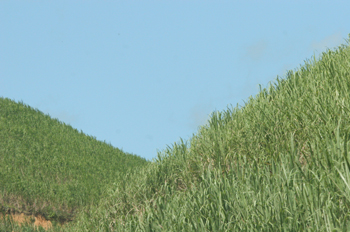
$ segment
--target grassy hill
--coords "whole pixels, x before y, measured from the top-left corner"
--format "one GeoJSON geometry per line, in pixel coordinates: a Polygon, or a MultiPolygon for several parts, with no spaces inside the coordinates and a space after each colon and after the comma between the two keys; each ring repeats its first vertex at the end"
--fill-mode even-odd
{"type": "Polygon", "coordinates": [[[15,212],[23,212],[27,214],[40,214],[46,218],[52,220],[68,221],[72,219],[77,211],[83,207],[98,202],[104,192],[106,185],[114,183],[122,176],[134,169],[147,165],[148,161],[135,155],[128,154],[103,142],[97,141],[94,137],[88,136],[69,126],[22,103],[18,103],[6,98],[0,98],[0,212],[4,213],[15,212]]]}
{"type": "Polygon", "coordinates": [[[350,231],[350,165],[349,161],[350,117],[350,49],[348,45],[343,45],[333,51],[327,50],[318,61],[314,58],[295,71],[289,71],[284,79],[278,78],[277,83],[261,90],[255,97],[251,97],[243,107],[232,107],[220,112],[213,113],[207,125],[201,127],[189,141],[179,141],[158,154],[158,159],[150,165],[137,173],[128,175],[116,185],[110,187],[108,196],[101,201],[98,207],[84,212],[79,215],[78,223],[70,231],[350,231]]]}
{"type": "MultiPolygon", "coordinates": [[[[327,50],[318,61],[314,57],[294,71],[289,71],[283,79],[278,78],[277,83],[261,90],[255,97],[251,97],[243,107],[231,107],[221,112],[214,112],[207,125],[202,126],[194,136],[188,141],[181,140],[159,153],[156,160],[133,172],[125,171],[123,176],[117,177],[114,183],[109,185],[97,204],[87,204],[80,209],[75,218],[63,231],[350,231],[350,156],[349,151],[350,127],[350,45],[342,45],[333,51],[327,50]]],[[[18,134],[25,135],[23,130],[13,130],[18,134]]],[[[33,193],[42,187],[33,185],[33,193]]],[[[11,149],[20,154],[21,150],[11,149]]],[[[66,152],[72,151],[70,146],[66,152]]],[[[13,143],[19,140],[14,138],[13,143]]]]}

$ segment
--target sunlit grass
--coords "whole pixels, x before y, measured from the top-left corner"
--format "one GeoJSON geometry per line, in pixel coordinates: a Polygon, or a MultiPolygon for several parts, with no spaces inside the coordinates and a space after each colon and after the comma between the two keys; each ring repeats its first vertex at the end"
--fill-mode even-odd
{"type": "MultiPolygon", "coordinates": [[[[350,51],[349,45],[343,45],[334,51],[328,50],[319,60],[311,59],[295,71],[289,71],[284,79],[278,78],[276,83],[261,90],[254,98],[250,97],[243,107],[230,107],[223,111],[213,113],[207,125],[201,127],[195,135],[188,141],[181,140],[159,153],[157,159],[134,172],[124,170],[114,174],[114,183],[106,183],[107,187],[96,204],[85,204],[74,220],[62,231],[350,231],[350,158],[349,150],[350,128],[350,51]]],[[[35,192],[44,189],[39,184],[31,190],[35,192]]],[[[13,149],[14,153],[20,157],[21,149],[13,149]]],[[[90,140],[81,147],[91,147],[90,140]]],[[[74,145],[67,148],[66,152],[73,151],[74,145]]],[[[80,171],[82,176],[86,176],[88,172],[80,171]]],[[[74,163],[77,158],[73,156],[70,161],[74,163]]],[[[88,188],[93,187],[93,183],[87,183],[88,188]]],[[[73,165],[66,170],[73,172],[73,165]]],[[[78,199],[72,198],[72,205],[78,199]]],[[[49,167],[54,165],[47,160],[49,167]]],[[[19,183],[22,177],[17,175],[19,183]]],[[[57,151],[57,156],[63,152],[57,151]]]]}
{"type": "Polygon", "coordinates": [[[297,70],[288,72],[285,79],[278,78],[277,83],[261,90],[255,98],[251,97],[243,107],[231,107],[221,112],[213,112],[207,126],[203,126],[188,142],[182,140],[160,153],[153,164],[135,174],[128,175],[109,189],[108,197],[101,199],[100,205],[86,213],[81,214],[76,226],[71,230],[120,231],[350,231],[350,168],[349,159],[350,105],[350,48],[344,45],[333,51],[329,50],[318,60],[309,60],[297,70]]]}
{"type": "Polygon", "coordinates": [[[127,154],[122,151],[83,133],[24,104],[15,102],[9,99],[0,98],[0,212],[23,212],[27,214],[40,214],[51,220],[66,221],[72,220],[76,213],[84,206],[97,203],[104,193],[106,185],[115,182],[120,174],[129,172],[133,169],[148,164],[145,159],[131,154],[127,154]]]}

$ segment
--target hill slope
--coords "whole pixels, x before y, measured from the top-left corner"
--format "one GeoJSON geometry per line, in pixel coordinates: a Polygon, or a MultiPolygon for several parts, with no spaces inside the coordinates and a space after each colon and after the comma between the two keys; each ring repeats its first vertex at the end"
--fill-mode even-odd
{"type": "Polygon", "coordinates": [[[350,165],[349,161],[350,107],[350,49],[348,45],[343,45],[334,51],[329,50],[318,60],[308,61],[296,71],[289,71],[284,79],[277,78],[278,83],[260,91],[256,97],[252,98],[241,108],[229,108],[225,111],[213,113],[208,125],[202,127],[188,142],[180,141],[159,154],[157,161],[137,173],[128,175],[115,186],[111,186],[108,196],[102,199],[98,207],[85,211],[79,215],[78,224],[71,228],[72,231],[296,231],[313,230],[317,231],[350,230],[350,165]]]}
{"type": "Polygon", "coordinates": [[[22,103],[18,103],[6,98],[0,98],[0,212],[23,212],[27,214],[40,214],[48,219],[65,221],[70,220],[81,207],[97,202],[103,194],[105,185],[118,181],[119,177],[138,167],[145,166],[148,162],[144,159],[135,155],[127,154],[122,151],[83,133],[47,115],[22,103]]]}

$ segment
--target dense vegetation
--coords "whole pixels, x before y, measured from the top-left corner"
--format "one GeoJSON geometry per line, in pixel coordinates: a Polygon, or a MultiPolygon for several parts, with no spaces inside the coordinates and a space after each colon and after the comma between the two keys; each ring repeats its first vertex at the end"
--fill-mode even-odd
{"type": "Polygon", "coordinates": [[[255,98],[251,97],[244,107],[231,107],[224,111],[213,113],[208,124],[201,127],[197,133],[188,142],[180,141],[159,154],[157,160],[151,165],[135,174],[131,174],[110,188],[109,196],[101,200],[100,206],[81,214],[77,224],[71,231],[81,231],[350,231],[350,171],[349,156],[350,122],[350,49],[348,45],[343,45],[334,51],[329,50],[318,60],[314,59],[307,62],[297,70],[288,72],[285,79],[278,78],[277,83],[261,90],[255,98]]]}
{"type": "Polygon", "coordinates": [[[329,50],[323,54],[319,60],[311,59],[295,71],[289,71],[284,79],[278,78],[276,83],[261,90],[255,98],[251,98],[243,107],[231,107],[221,112],[214,112],[207,125],[202,126],[189,141],[179,141],[158,154],[158,159],[135,172],[128,172],[116,179],[114,184],[109,186],[98,204],[89,205],[80,212],[72,223],[65,227],[63,231],[350,231],[350,164],[349,160],[350,120],[350,45],[343,45],[333,51],[329,50]]]}
{"type": "Polygon", "coordinates": [[[135,155],[127,154],[122,151],[83,133],[47,115],[22,103],[18,103],[6,98],[0,98],[0,212],[23,212],[29,214],[40,214],[51,220],[71,220],[75,213],[84,206],[98,202],[103,193],[105,185],[114,183],[118,178],[133,169],[148,164],[146,160],[135,155]]]}

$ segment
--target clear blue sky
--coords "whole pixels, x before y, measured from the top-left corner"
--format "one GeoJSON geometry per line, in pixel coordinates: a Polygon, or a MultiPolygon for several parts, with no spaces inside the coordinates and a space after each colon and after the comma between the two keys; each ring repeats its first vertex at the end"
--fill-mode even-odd
{"type": "Polygon", "coordinates": [[[278,76],[283,76],[287,70],[294,70],[312,56],[346,43],[350,29],[350,1],[189,1],[61,1],[0,1],[0,96],[23,102],[84,132],[123,150],[151,160],[157,156],[157,150],[162,150],[181,138],[189,139],[199,126],[204,124],[212,111],[226,109],[229,104],[243,106],[249,96],[255,96],[259,90],[258,85],[265,87],[278,76]]]}

